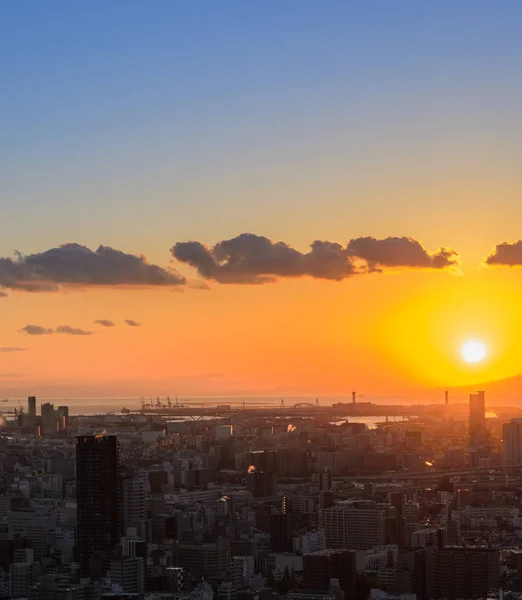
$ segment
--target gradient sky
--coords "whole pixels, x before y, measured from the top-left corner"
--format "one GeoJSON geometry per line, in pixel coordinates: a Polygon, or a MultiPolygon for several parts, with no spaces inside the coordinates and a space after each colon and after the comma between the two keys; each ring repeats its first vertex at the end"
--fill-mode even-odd
{"type": "Polygon", "coordinates": [[[136,387],[136,393],[194,394],[287,391],[310,393],[380,392],[458,385],[515,375],[522,371],[518,341],[522,333],[522,270],[481,265],[496,245],[522,239],[522,78],[521,2],[515,1],[362,2],[264,1],[126,1],[77,3],[18,0],[0,4],[0,257],[39,253],[71,241],[95,249],[101,244],[177,269],[190,283],[181,288],[82,285],[38,293],[6,289],[8,297],[0,299],[0,348],[26,350],[0,352],[0,394],[45,393],[48,383],[63,385],[64,392],[116,394],[136,387]],[[412,236],[431,254],[443,246],[456,249],[462,262],[458,273],[406,268],[347,278],[339,282],[304,277],[260,285],[222,284],[210,279],[205,290],[195,269],[173,260],[170,249],[176,242],[195,240],[209,246],[247,232],[282,241],[304,253],[316,238],[344,244],[361,237],[412,236]],[[479,337],[490,346],[490,358],[477,368],[464,365],[457,354],[460,342],[479,337]],[[60,324],[95,332],[91,335],[31,335],[20,331],[29,324],[55,330],[60,324]],[[114,321],[115,328],[93,323],[99,318],[114,321]],[[126,326],[124,319],[137,320],[139,327],[126,326]]]}

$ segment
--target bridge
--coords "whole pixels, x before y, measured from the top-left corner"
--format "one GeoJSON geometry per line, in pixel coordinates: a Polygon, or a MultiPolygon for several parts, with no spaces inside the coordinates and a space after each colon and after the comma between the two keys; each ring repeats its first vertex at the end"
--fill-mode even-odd
{"type": "Polygon", "coordinates": [[[399,481],[418,480],[424,479],[429,480],[488,473],[492,475],[496,475],[507,474],[511,471],[522,470],[522,464],[516,465],[510,465],[482,467],[459,469],[437,470],[430,467],[427,471],[410,472],[406,471],[394,472],[376,475],[352,476],[353,477],[345,476],[341,478],[334,477],[334,480],[351,480],[357,482],[399,481]]]}

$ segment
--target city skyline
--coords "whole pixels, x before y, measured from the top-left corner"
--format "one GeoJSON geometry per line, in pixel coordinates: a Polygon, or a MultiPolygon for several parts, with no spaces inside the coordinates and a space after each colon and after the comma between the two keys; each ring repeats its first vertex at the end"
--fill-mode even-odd
{"type": "Polygon", "coordinates": [[[410,0],[394,6],[333,2],[326,8],[311,2],[266,3],[253,6],[157,2],[149,11],[140,2],[72,7],[60,0],[47,7],[30,0],[1,7],[0,48],[7,88],[0,101],[5,121],[0,142],[3,227],[0,251],[0,396],[95,396],[167,394],[184,396],[237,395],[347,395],[354,389],[369,395],[403,394],[412,397],[424,390],[452,389],[503,380],[522,374],[517,342],[522,331],[522,277],[521,178],[516,159],[520,150],[522,85],[515,77],[522,54],[518,25],[522,8],[517,2],[442,2],[421,7],[410,0]],[[477,340],[487,347],[487,356],[477,361],[462,358],[462,345],[477,340]]]}

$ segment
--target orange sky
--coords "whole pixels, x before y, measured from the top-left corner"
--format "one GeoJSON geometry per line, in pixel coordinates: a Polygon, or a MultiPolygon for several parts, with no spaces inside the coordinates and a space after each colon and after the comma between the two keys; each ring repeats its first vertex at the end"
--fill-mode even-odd
{"type": "Polygon", "coordinates": [[[522,270],[508,267],[486,268],[482,263],[497,245],[522,239],[522,153],[521,4],[468,1],[448,3],[370,3],[293,1],[234,4],[228,11],[217,3],[156,1],[154,10],[143,10],[143,3],[129,0],[123,12],[117,3],[82,7],[60,1],[32,4],[30,14],[18,3],[5,3],[0,49],[5,89],[0,96],[0,112],[5,116],[0,143],[0,396],[37,394],[74,395],[180,395],[244,393],[346,394],[355,389],[366,395],[461,385],[522,374],[518,341],[522,336],[522,270]],[[402,257],[402,265],[417,264],[418,269],[384,267],[381,273],[325,278],[352,266],[353,247],[370,236],[380,243],[390,236],[414,238],[426,252],[424,263],[402,257]],[[223,241],[233,246],[247,232],[294,248],[279,262],[277,246],[247,255],[231,250],[233,272],[241,281],[216,282],[228,273],[219,251],[208,250],[223,241]],[[61,244],[113,248],[109,262],[85,251],[97,268],[61,260],[61,244]],[[462,363],[458,347],[469,338],[480,338],[489,346],[489,358],[475,367],[462,363]],[[434,257],[441,247],[454,248],[462,263],[458,274],[434,267],[434,257]],[[266,261],[290,277],[259,285],[245,285],[253,270],[266,277],[266,261]],[[191,241],[187,257],[173,259],[174,244],[191,241]],[[19,290],[37,281],[57,290],[34,293],[19,290]],[[314,239],[336,243],[335,250],[329,245],[310,252],[314,239]],[[164,269],[173,267],[190,281],[186,286],[164,269]],[[116,322],[113,328],[94,324],[100,318],[116,322]],[[33,259],[11,260],[16,249],[33,259]],[[126,326],[124,319],[139,321],[140,327],[126,326]],[[122,257],[128,271],[114,267],[122,257]]]}
{"type": "Polygon", "coordinates": [[[372,393],[461,385],[511,376],[521,371],[518,343],[522,330],[522,292],[519,285],[520,271],[485,267],[456,274],[405,270],[356,277],[338,283],[304,278],[257,286],[223,285],[212,283],[209,290],[188,289],[180,292],[161,289],[132,290],[96,289],[34,294],[15,292],[1,302],[7,318],[1,321],[2,346],[24,346],[27,351],[0,353],[2,387],[8,389],[59,381],[99,384],[101,396],[104,382],[127,389],[129,380],[140,379],[135,389],[174,395],[226,393],[247,390],[261,394],[287,387],[294,393],[343,394],[355,389],[372,393]],[[30,336],[17,331],[34,320],[44,327],[54,327],[66,323],[96,332],[90,336],[49,335],[30,336]],[[458,355],[459,345],[467,339],[481,338],[489,347],[490,357],[481,365],[467,366],[458,355]],[[93,323],[101,317],[115,321],[115,328],[103,328],[93,323]],[[141,327],[127,327],[122,321],[129,317],[141,323],[141,327]],[[38,314],[37,320],[26,317],[38,314]]]}

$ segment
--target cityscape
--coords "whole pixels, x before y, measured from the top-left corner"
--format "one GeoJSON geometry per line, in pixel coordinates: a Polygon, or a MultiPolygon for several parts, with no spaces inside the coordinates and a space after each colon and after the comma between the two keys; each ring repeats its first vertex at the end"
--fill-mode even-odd
{"type": "Polygon", "coordinates": [[[2,0],[0,14],[0,600],[522,600],[522,0],[2,0]]]}
{"type": "Polygon", "coordinates": [[[522,597],[522,513],[522,416],[505,417],[516,410],[490,406],[483,390],[470,395],[466,413],[445,394],[439,404],[417,407],[419,415],[380,417],[372,428],[356,416],[397,410],[353,399],[322,408],[320,404],[266,409],[220,405],[186,414],[185,408],[156,400],[163,409],[145,404],[135,411],[89,415],[70,415],[69,408],[31,398],[4,423],[1,435],[0,593],[2,597],[61,600],[113,598],[163,600],[252,600],[256,598],[299,600],[477,598],[522,597]]]}

